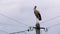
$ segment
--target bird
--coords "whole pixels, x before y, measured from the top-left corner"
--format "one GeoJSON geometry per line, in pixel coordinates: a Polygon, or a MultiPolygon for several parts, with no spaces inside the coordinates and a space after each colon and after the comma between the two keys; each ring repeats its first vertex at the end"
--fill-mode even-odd
{"type": "Polygon", "coordinates": [[[34,6],[34,13],[37,19],[40,21],[42,20],[41,15],[37,9],[36,10],[37,6],[34,6]]]}

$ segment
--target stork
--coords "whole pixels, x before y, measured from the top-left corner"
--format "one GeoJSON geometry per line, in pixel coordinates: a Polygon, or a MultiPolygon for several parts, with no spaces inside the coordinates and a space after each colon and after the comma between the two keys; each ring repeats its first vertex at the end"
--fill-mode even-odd
{"type": "Polygon", "coordinates": [[[37,9],[36,10],[37,6],[34,6],[34,13],[37,19],[40,21],[42,20],[41,15],[37,9]]]}

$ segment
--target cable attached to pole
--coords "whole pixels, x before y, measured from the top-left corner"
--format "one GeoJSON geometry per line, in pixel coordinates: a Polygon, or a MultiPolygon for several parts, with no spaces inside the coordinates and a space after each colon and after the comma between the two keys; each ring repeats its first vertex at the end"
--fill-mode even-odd
{"type": "Polygon", "coordinates": [[[24,24],[25,26],[29,27],[31,27],[21,22],[19,22],[19,21],[7,16],[1,13],[0,14],[1,15],[14,21],[20,24],[24,24]]]}
{"type": "Polygon", "coordinates": [[[53,20],[60,17],[60,15],[55,17],[54,17],[50,19],[46,20],[43,22],[41,22],[42,24],[53,20]]]}
{"type": "Polygon", "coordinates": [[[23,33],[26,32],[33,31],[31,26],[29,29],[22,31],[10,33],[11,34],[23,33]]]}

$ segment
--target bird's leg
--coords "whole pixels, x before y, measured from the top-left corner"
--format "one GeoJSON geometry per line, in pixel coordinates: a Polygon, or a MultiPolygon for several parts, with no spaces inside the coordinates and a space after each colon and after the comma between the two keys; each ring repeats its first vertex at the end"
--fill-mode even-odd
{"type": "Polygon", "coordinates": [[[36,17],[36,23],[39,23],[39,21],[36,17]]]}

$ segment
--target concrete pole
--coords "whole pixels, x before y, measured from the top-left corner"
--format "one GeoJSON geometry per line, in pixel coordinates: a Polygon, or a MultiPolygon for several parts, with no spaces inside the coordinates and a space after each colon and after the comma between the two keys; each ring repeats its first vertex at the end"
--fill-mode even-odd
{"type": "Polygon", "coordinates": [[[38,23],[36,23],[36,29],[35,27],[36,31],[36,34],[40,34],[40,24],[38,23]]]}

